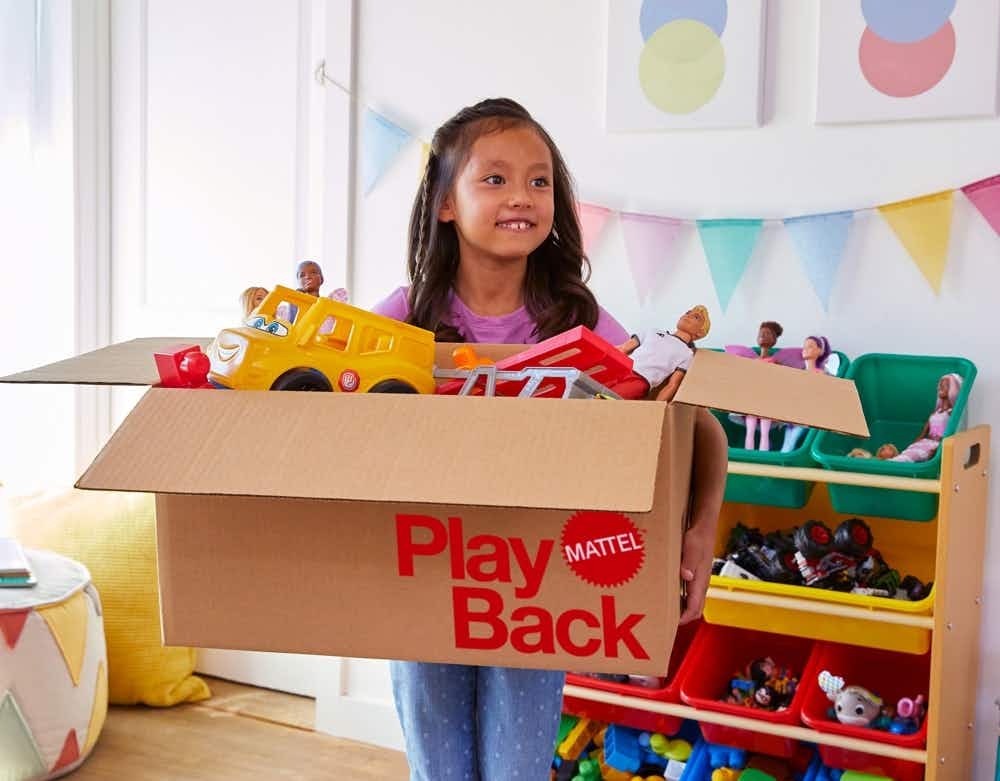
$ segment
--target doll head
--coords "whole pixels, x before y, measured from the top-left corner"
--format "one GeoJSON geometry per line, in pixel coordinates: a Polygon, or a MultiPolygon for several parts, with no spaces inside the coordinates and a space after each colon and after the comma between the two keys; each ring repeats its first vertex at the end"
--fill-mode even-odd
{"type": "Polygon", "coordinates": [[[819,336],[808,336],[803,343],[802,356],[805,361],[814,361],[816,368],[822,368],[827,359],[831,353],[829,341],[825,337],[819,336]]]}
{"type": "Polygon", "coordinates": [[[956,373],[951,373],[941,377],[938,384],[938,400],[937,409],[947,408],[948,409],[953,408],[961,389],[963,381],[962,377],[956,373]]]}
{"type": "Polygon", "coordinates": [[[676,326],[676,331],[685,333],[690,336],[692,341],[696,341],[703,338],[708,335],[711,325],[709,314],[707,308],[702,305],[696,305],[683,314],[679,319],[676,326]]]}
{"type": "Polygon", "coordinates": [[[875,454],[875,458],[881,460],[890,460],[898,455],[899,455],[899,449],[892,443],[885,443],[879,447],[875,454]]]}
{"type": "Polygon", "coordinates": [[[765,321],[760,324],[758,333],[757,342],[762,351],[768,351],[775,346],[779,337],[783,334],[783,329],[781,325],[774,321],[765,321]]]}
{"type": "Polygon", "coordinates": [[[319,292],[324,280],[321,268],[318,264],[313,261],[303,261],[298,264],[296,274],[299,290],[308,294],[318,296],[319,292]]]}
{"type": "Polygon", "coordinates": [[[247,317],[264,299],[268,293],[267,289],[257,286],[250,286],[240,296],[240,301],[244,317],[247,317]]]}

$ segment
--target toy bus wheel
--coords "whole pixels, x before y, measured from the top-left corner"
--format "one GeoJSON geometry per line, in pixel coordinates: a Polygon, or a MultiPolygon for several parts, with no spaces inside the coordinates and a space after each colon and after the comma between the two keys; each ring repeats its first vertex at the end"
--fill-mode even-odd
{"type": "Polygon", "coordinates": [[[368,391],[374,393],[409,393],[414,394],[418,392],[413,386],[405,382],[398,380],[385,380],[375,385],[368,391]]]}
{"type": "Polygon", "coordinates": [[[324,375],[315,370],[307,369],[298,369],[287,372],[276,380],[271,387],[272,390],[285,391],[315,391],[328,392],[332,391],[332,387],[324,375]]]}

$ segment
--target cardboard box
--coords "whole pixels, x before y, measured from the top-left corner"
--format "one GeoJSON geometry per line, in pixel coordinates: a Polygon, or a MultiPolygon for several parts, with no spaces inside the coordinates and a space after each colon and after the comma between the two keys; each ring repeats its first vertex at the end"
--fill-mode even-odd
{"type": "MultiPolygon", "coordinates": [[[[860,434],[866,430],[856,390],[851,383],[702,350],[681,387],[684,403],[498,398],[380,394],[236,392],[150,388],[78,482],[79,488],[157,493],[157,544],[165,644],[660,675],[667,666],[682,602],[678,571],[691,480],[691,452],[696,403],[860,434]]],[[[0,381],[150,384],[157,378],[152,354],[177,339],[138,339],[0,381]]],[[[517,346],[478,346],[480,354],[498,358],[519,350],[517,346]]],[[[442,344],[437,361],[444,366],[451,349],[442,344]]]]}

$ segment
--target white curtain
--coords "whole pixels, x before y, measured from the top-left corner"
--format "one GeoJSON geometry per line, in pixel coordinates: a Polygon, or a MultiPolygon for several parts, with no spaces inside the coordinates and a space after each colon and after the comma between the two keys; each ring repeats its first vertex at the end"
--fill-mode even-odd
{"type": "MultiPolygon", "coordinates": [[[[74,345],[74,220],[72,0],[0,0],[0,376],[72,355],[74,345]]],[[[72,482],[74,449],[73,391],[69,388],[0,385],[0,480],[9,492],[72,482]]]]}

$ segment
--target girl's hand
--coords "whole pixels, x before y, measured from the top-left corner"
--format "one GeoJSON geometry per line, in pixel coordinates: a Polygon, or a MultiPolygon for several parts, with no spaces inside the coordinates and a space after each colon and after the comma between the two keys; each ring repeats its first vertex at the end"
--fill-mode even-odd
{"type": "Polygon", "coordinates": [[[686,583],[686,605],[678,623],[682,625],[699,618],[702,614],[713,561],[714,536],[706,535],[702,529],[696,526],[687,530],[684,535],[682,557],[680,572],[681,577],[686,583]]]}

